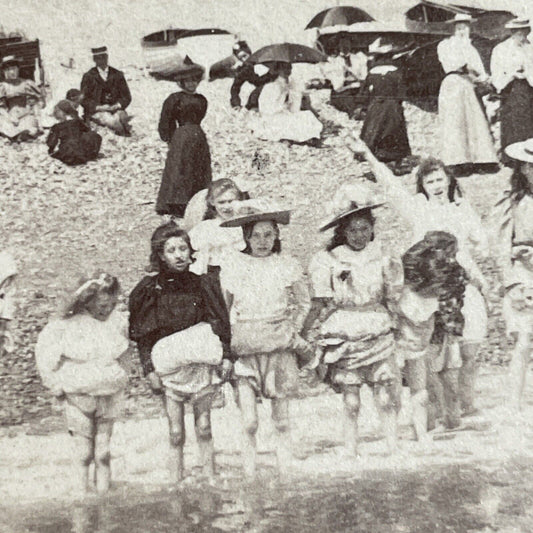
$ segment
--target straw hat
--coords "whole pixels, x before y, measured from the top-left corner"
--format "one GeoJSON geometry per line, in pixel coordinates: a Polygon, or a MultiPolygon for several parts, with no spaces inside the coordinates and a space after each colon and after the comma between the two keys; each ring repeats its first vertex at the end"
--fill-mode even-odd
{"type": "Polygon", "coordinates": [[[269,200],[261,199],[251,199],[238,202],[234,202],[233,206],[234,212],[234,216],[230,219],[225,221],[220,224],[221,227],[236,227],[245,225],[252,222],[271,221],[281,224],[289,224],[291,211],[281,209],[269,200]]]}
{"type": "Polygon", "coordinates": [[[376,208],[384,204],[384,202],[380,202],[372,190],[366,185],[362,183],[344,185],[339,189],[330,205],[330,210],[331,214],[326,223],[320,227],[320,231],[324,231],[338,225],[346,218],[355,213],[376,208]]]}
{"type": "Polygon", "coordinates": [[[20,59],[13,55],[9,55],[2,58],[0,66],[1,69],[7,68],[9,66],[15,65],[19,66],[21,64],[21,60],[20,59]]]}
{"type": "Polygon", "coordinates": [[[528,163],[533,163],[533,138],[523,141],[519,142],[506,146],[505,151],[506,155],[515,160],[528,163]]]}
{"type": "Polygon", "coordinates": [[[456,13],[454,17],[446,22],[450,24],[465,23],[469,24],[473,22],[473,17],[467,13],[456,13]]]}
{"type": "Polygon", "coordinates": [[[510,21],[505,24],[505,28],[508,29],[513,30],[526,29],[531,28],[531,23],[529,19],[518,19],[518,18],[510,21]]]}
{"type": "Polygon", "coordinates": [[[91,52],[93,56],[103,55],[107,55],[108,53],[108,51],[107,46],[101,46],[97,47],[93,47],[91,48],[91,52]]]}

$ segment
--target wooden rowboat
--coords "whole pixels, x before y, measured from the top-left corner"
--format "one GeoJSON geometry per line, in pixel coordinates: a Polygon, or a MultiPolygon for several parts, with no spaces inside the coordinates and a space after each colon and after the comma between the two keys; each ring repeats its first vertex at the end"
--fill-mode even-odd
{"type": "MultiPolygon", "coordinates": [[[[192,60],[206,67],[210,66],[205,64],[205,56],[200,48],[197,54],[189,54],[185,47],[180,45],[184,39],[189,39],[197,37],[222,36],[232,36],[228,31],[216,28],[190,29],[169,29],[156,32],[143,37],[141,44],[148,69],[151,75],[157,78],[166,79],[171,79],[180,70],[184,63],[185,56],[189,55],[192,60]]],[[[228,56],[228,50],[221,51],[221,57],[228,56]]]]}

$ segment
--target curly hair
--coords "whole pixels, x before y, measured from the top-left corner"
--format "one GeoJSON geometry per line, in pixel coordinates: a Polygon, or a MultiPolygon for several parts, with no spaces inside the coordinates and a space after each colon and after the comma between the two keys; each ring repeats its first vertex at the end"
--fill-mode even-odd
{"type": "Polygon", "coordinates": [[[429,157],[422,160],[416,172],[416,192],[421,193],[427,198],[429,198],[423,183],[425,177],[438,170],[443,170],[449,180],[448,192],[447,196],[450,203],[456,201],[456,196],[462,197],[462,192],[455,177],[450,172],[442,161],[433,157],[429,157]]]}
{"type": "Polygon", "coordinates": [[[204,219],[214,219],[217,215],[214,203],[216,198],[229,191],[234,191],[237,196],[237,200],[244,200],[246,195],[245,193],[238,188],[234,181],[228,178],[223,178],[212,182],[208,189],[206,200],[207,208],[204,219]]]}
{"type": "Polygon", "coordinates": [[[170,238],[175,237],[183,239],[187,244],[192,255],[194,251],[191,244],[190,238],[187,232],[179,227],[173,222],[168,222],[158,227],[152,235],[151,240],[150,268],[152,271],[159,272],[165,268],[165,263],[161,257],[164,251],[165,244],[170,238]]]}
{"type": "MultiPolygon", "coordinates": [[[[355,219],[360,219],[367,220],[371,224],[373,231],[375,224],[375,218],[370,209],[366,209],[353,213],[353,214],[342,219],[335,228],[333,236],[326,248],[328,252],[339,246],[346,244],[346,229],[351,221],[355,219]]],[[[371,241],[374,241],[374,230],[372,233],[371,241]]]]}

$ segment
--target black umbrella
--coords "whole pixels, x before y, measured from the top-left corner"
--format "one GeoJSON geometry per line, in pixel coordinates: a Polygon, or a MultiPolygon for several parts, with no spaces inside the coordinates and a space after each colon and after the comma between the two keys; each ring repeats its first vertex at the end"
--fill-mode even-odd
{"type": "Polygon", "coordinates": [[[305,29],[316,28],[321,28],[329,26],[344,25],[350,25],[355,23],[375,21],[376,20],[363,10],[359,8],[351,6],[337,6],[325,10],[317,14],[308,24],[305,29]]]}
{"type": "Polygon", "coordinates": [[[290,63],[316,63],[328,60],[326,56],[317,50],[307,46],[293,43],[281,43],[266,46],[260,49],[250,56],[247,61],[253,63],[283,62],[290,63]]]}

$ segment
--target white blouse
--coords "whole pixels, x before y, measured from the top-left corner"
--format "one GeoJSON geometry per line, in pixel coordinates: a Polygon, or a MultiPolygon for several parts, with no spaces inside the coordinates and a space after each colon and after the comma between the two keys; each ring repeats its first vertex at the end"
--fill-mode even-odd
{"type": "Polygon", "coordinates": [[[487,75],[482,61],[478,51],[472,44],[469,38],[468,40],[456,36],[452,36],[440,42],[437,48],[438,57],[446,74],[447,73],[457,71],[466,66],[475,71],[480,78],[486,78],[487,75]]]}
{"type": "Polygon", "coordinates": [[[533,45],[528,42],[521,44],[517,42],[513,39],[509,38],[496,46],[493,50],[491,58],[491,76],[494,87],[500,92],[513,80],[519,71],[523,71],[523,75],[530,85],[533,86],[533,45]]]}

